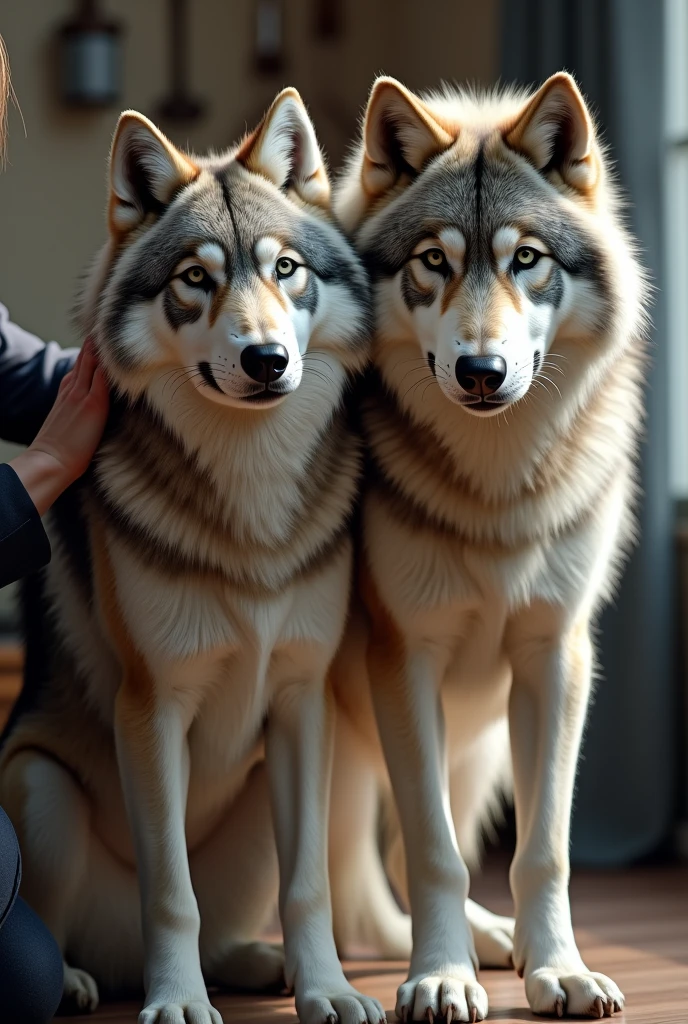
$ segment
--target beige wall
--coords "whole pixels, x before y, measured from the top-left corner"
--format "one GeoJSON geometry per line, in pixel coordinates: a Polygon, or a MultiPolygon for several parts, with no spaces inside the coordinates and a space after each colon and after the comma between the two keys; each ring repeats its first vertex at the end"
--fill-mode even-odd
{"type": "MultiPolygon", "coordinates": [[[[188,126],[161,125],[177,143],[199,151],[226,146],[255,124],[278,88],[293,83],[306,98],[322,141],[335,167],[343,155],[375,73],[395,74],[413,88],[431,87],[443,79],[489,83],[495,78],[497,61],[497,0],[438,0],[426,5],[413,0],[344,0],[344,32],[339,41],[324,43],[314,37],[313,15],[317,0],[285,0],[286,67],[277,77],[256,75],[252,61],[254,0],[191,0],[191,72],[193,92],[208,102],[207,115],[188,126]]],[[[73,13],[73,0],[18,0],[0,6],[0,30],[8,45],[15,87],[26,127],[15,110],[10,115],[9,163],[0,181],[0,301],[8,305],[14,319],[28,329],[66,344],[76,344],[69,317],[78,277],[104,238],[106,159],[118,109],[91,112],[64,110],[56,95],[54,76],[54,36],[59,24],[73,13]]],[[[166,0],[103,0],[103,9],[120,19],[125,29],[124,90],[120,107],[135,107],[157,121],[157,107],[166,90],[166,0]]],[[[8,449],[0,447],[0,458],[8,458],[8,449]]]]}

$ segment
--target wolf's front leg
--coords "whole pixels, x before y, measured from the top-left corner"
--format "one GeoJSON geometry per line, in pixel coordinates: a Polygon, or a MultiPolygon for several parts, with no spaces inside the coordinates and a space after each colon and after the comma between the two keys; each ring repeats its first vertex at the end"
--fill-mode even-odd
{"type": "Polygon", "coordinates": [[[332,702],[323,680],[290,685],[278,695],[270,712],[266,733],[266,751],[270,780],[280,872],[280,912],[284,936],[286,982],[294,989],[297,1012],[302,1024],[324,1024],[336,1018],[343,1024],[380,1024],[386,1017],[378,1002],[360,994],[347,982],[338,959],[333,935],[327,852],[328,814],[332,741],[332,702]]]}
{"type": "Polygon", "coordinates": [[[188,713],[181,702],[168,693],[159,693],[151,678],[139,678],[139,673],[126,678],[116,698],[115,733],[119,768],[134,841],[141,896],[142,926],[145,952],[144,979],[146,999],[138,1024],[223,1024],[219,1012],[210,1006],[201,970],[199,951],[199,912],[191,882],[185,835],[185,817],[189,775],[189,754],[187,741],[188,713]]]}
{"type": "Polygon", "coordinates": [[[409,896],[413,933],[413,952],[407,981],[398,990],[396,1013],[403,1021],[429,1019],[442,1015],[449,1020],[473,1021],[484,1019],[487,1013],[487,995],[476,979],[477,959],[465,909],[469,885],[468,871],[458,849],[451,813],[444,731],[444,719],[439,692],[438,668],[428,652],[411,650],[389,622],[385,628],[374,633],[369,653],[371,681],[377,720],[400,819],[406,852],[409,896]]]}
{"type": "Polygon", "coordinates": [[[571,628],[559,628],[555,611],[541,607],[522,615],[510,629],[509,644],[514,673],[510,706],[510,721],[518,843],[511,870],[511,883],[516,911],[514,962],[524,977],[528,1002],[535,1013],[601,1017],[623,1008],[623,995],[611,979],[589,971],[580,956],[573,934],[568,893],[569,871],[569,829],[576,765],[590,690],[593,656],[587,620],[571,628]]]}

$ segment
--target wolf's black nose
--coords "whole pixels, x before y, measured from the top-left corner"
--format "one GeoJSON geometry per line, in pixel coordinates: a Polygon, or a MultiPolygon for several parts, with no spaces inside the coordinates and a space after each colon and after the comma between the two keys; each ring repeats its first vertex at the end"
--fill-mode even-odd
{"type": "Polygon", "coordinates": [[[505,360],[500,356],[479,357],[469,356],[462,356],[457,359],[455,370],[456,379],[463,390],[469,394],[483,397],[494,394],[501,386],[507,376],[507,365],[505,360]]]}
{"type": "Polygon", "coordinates": [[[273,344],[254,345],[248,346],[242,351],[240,361],[243,369],[249,377],[259,382],[267,384],[279,379],[287,368],[289,359],[287,350],[282,344],[272,343],[273,344]]]}

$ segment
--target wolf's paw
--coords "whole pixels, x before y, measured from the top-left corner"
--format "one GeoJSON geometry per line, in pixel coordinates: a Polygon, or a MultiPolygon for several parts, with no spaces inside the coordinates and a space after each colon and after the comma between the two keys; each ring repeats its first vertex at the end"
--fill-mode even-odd
{"type": "Polygon", "coordinates": [[[64,962],[64,978],[63,1001],[75,1004],[79,1011],[86,1013],[95,1012],[99,1002],[99,995],[96,983],[92,977],[84,971],[71,967],[64,962]]]}
{"type": "Polygon", "coordinates": [[[146,1006],[141,1012],[138,1019],[138,1024],[224,1024],[219,1012],[211,1006],[207,998],[198,997],[173,1002],[155,1001],[146,1006]]]}
{"type": "Polygon", "coordinates": [[[515,922],[513,918],[496,915],[480,905],[467,900],[466,914],[471,928],[476,952],[481,968],[506,968],[513,967],[513,945],[515,922]]]}
{"type": "Polygon", "coordinates": [[[386,1018],[385,1011],[377,1000],[364,996],[347,983],[343,983],[334,991],[327,991],[309,990],[301,998],[297,998],[297,1012],[301,1024],[365,1024],[385,1024],[386,1018]]]}
{"type": "Polygon", "coordinates": [[[431,1024],[436,1017],[444,1017],[449,1024],[453,1021],[472,1022],[483,1020],[488,1013],[488,1001],[486,992],[477,981],[471,969],[457,969],[451,973],[432,975],[418,975],[409,979],[399,987],[397,995],[396,1014],[403,1022],[427,1020],[431,1024]]]}
{"type": "Polygon", "coordinates": [[[227,952],[220,963],[208,971],[209,977],[223,987],[254,992],[279,991],[285,988],[284,969],[284,951],[282,945],[257,942],[236,945],[227,952]]]}
{"type": "Polygon", "coordinates": [[[599,1018],[610,1016],[623,1009],[624,1001],[623,994],[612,980],[601,974],[580,970],[570,973],[560,970],[540,968],[525,977],[526,992],[529,1004],[534,1013],[562,1017],[566,1015],[599,1018]]]}

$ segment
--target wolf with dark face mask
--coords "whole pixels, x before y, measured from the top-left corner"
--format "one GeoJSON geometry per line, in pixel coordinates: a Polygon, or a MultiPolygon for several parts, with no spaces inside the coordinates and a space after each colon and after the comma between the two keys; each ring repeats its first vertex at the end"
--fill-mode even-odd
{"type": "Polygon", "coordinates": [[[532,95],[507,91],[484,96],[450,90],[418,98],[392,79],[378,79],[369,101],[362,138],[341,181],[334,206],[373,276],[377,326],[373,355],[376,376],[362,419],[371,457],[362,500],[362,610],[355,610],[334,671],[340,718],[334,785],[349,777],[346,801],[333,799],[332,834],[350,838],[347,850],[333,843],[331,872],[335,928],[340,949],[365,937],[392,955],[412,954],[408,980],[399,989],[397,1011],[402,1019],[484,1019],[488,998],[475,979],[476,954],[488,963],[513,961],[525,978],[527,999],[535,1013],[603,1016],[621,1008],[624,1000],[614,981],[588,970],[575,947],[568,898],[568,833],[576,763],[593,675],[592,622],[613,588],[633,530],[636,446],[642,414],[646,285],[619,213],[619,199],[588,110],[572,78],[558,73],[532,95]],[[476,859],[480,830],[511,778],[510,739],[518,838],[511,876],[517,922],[498,919],[468,901],[467,861],[476,859]],[[390,840],[387,873],[410,904],[414,933],[393,902],[376,846],[377,797],[390,794],[386,762],[403,837],[390,840]],[[374,733],[373,710],[381,733],[382,750],[374,733]]]}
{"type": "Polygon", "coordinates": [[[347,385],[367,360],[372,311],[365,268],[329,214],[329,182],[311,123],[297,92],[285,89],[256,131],[229,153],[201,159],[178,151],[146,118],[131,112],[121,116],[111,155],[108,243],[95,264],[81,300],[81,327],[93,336],[116,397],[116,413],[90,475],[57,505],[48,525],[54,554],[45,580],[46,620],[52,633],[44,684],[15,719],[1,756],[0,791],[24,846],[26,897],[53,930],[65,958],[65,990],[84,1010],[96,1006],[99,986],[111,992],[146,986],[141,1024],[172,1020],[203,1024],[221,1019],[207,998],[206,982],[261,990],[285,983],[294,988],[298,1013],[306,1024],[331,1021],[380,1024],[384,1011],[346,983],[334,947],[325,854],[331,708],[325,679],[344,627],[350,590],[351,546],[348,526],[359,478],[360,445],[347,414],[347,385]],[[278,861],[285,950],[257,941],[276,899],[278,861]],[[274,806],[277,859],[269,804],[274,806]]]}

